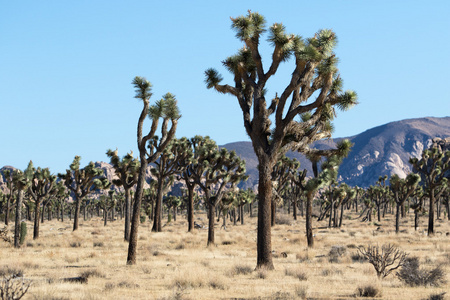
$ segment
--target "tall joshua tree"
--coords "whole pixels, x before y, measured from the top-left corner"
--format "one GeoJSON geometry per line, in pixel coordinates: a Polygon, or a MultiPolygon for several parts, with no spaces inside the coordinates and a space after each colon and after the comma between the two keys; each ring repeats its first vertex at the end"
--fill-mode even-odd
{"type": "Polygon", "coordinates": [[[152,169],[152,173],[157,179],[158,184],[157,187],[157,192],[156,203],[154,211],[154,221],[152,231],[157,232],[162,232],[161,215],[162,203],[165,181],[170,178],[173,178],[175,175],[180,174],[184,171],[193,152],[187,151],[189,148],[189,141],[185,138],[181,139],[173,139],[169,144],[162,152],[159,158],[155,163],[156,167],[152,169]]]}
{"type": "Polygon", "coordinates": [[[144,78],[136,76],[132,82],[136,93],[135,98],[142,100],[143,104],[143,108],[138,121],[137,132],[137,143],[139,151],[140,166],[138,180],[134,197],[134,203],[131,224],[130,238],[127,259],[127,264],[132,265],[136,264],[137,242],[141,205],[147,168],[149,164],[155,162],[162,152],[168,145],[174,136],[177,128],[178,120],[181,116],[177,104],[175,96],[169,93],[165,94],[162,99],[156,102],[155,105],[150,106],[151,90],[152,84],[144,78]],[[143,132],[144,122],[148,115],[152,123],[149,132],[144,137],[143,132]],[[161,130],[161,137],[159,138],[155,135],[159,124],[159,119],[162,119],[161,130]],[[146,150],[151,142],[150,152],[146,150]],[[169,123],[171,125],[169,130],[169,123]]]}
{"type": "MultiPolygon", "coordinates": [[[[39,167],[36,169],[32,168],[33,170],[33,178],[29,187],[28,190],[34,201],[35,205],[35,215],[34,224],[33,239],[39,238],[40,207],[43,199],[49,195],[53,188],[56,181],[56,176],[52,175],[51,174],[48,168],[42,169],[39,167]]],[[[30,161],[31,167],[33,163],[30,161]]]]}
{"type": "Polygon", "coordinates": [[[342,92],[342,80],[339,75],[336,66],[338,60],[333,51],[337,41],[336,35],[330,30],[320,30],[314,37],[304,40],[300,36],[286,33],[285,28],[281,23],[275,23],[270,27],[268,40],[273,47],[272,60],[268,69],[264,68],[259,48],[261,35],[266,31],[264,16],[249,11],[248,15],[230,19],[237,38],[244,42],[244,47],[235,55],[224,60],[223,64],[234,77],[234,85],[221,85],[222,77],[215,69],[205,70],[207,88],[213,88],[218,92],[235,96],[243,113],[244,127],[250,138],[259,163],[259,177],[258,192],[259,196],[257,242],[257,268],[273,269],[271,237],[271,207],[272,189],[271,172],[279,157],[291,149],[307,154],[311,142],[330,136],[325,124],[334,114],[334,107],[346,110],[356,103],[356,93],[352,91],[342,92]],[[276,94],[269,106],[266,102],[266,84],[271,77],[276,74],[281,63],[288,61],[292,56],[294,64],[291,79],[281,92],[280,97],[276,94]],[[310,113],[310,119],[298,121],[294,118],[306,113],[310,113]],[[275,125],[271,124],[270,115],[274,115],[275,125]],[[316,100],[308,101],[313,94],[317,95],[316,100]]]}
{"type": "Polygon", "coordinates": [[[79,218],[81,203],[85,197],[93,192],[97,189],[102,189],[110,186],[109,181],[103,176],[103,170],[94,166],[96,165],[92,162],[80,170],[80,163],[81,157],[76,155],[69,169],[67,169],[65,174],[58,174],[58,177],[63,180],[68,190],[70,190],[74,199],[75,205],[74,220],[73,231],[77,230],[79,226],[79,218]]]}
{"type": "Polygon", "coordinates": [[[392,175],[389,181],[390,183],[390,188],[394,194],[394,198],[396,203],[396,223],[395,227],[396,229],[396,233],[399,233],[400,214],[400,210],[403,205],[408,198],[414,193],[420,180],[419,174],[409,173],[405,179],[400,178],[397,174],[392,175]]]}
{"type": "Polygon", "coordinates": [[[140,165],[139,160],[133,157],[133,152],[128,153],[121,160],[119,156],[117,150],[113,151],[110,149],[106,151],[106,155],[110,158],[110,162],[115,170],[115,175],[119,178],[114,180],[113,181],[114,185],[123,187],[125,191],[125,217],[124,240],[129,241],[130,232],[131,216],[131,190],[133,186],[137,183],[140,165]]]}
{"type": "Polygon", "coordinates": [[[445,176],[450,169],[450,149],[444,152],[437,148],[424,150],[420,159],[416,158],[410,158],[409,162],[413,165],[413,170],[421,175],[424,186],[424,190],[430,200],[429,210],[428,233],[429,236],[434,235],[434,224],[435,202],[445,190],[445,186],[448,184],[448,180],[445,176]]]}

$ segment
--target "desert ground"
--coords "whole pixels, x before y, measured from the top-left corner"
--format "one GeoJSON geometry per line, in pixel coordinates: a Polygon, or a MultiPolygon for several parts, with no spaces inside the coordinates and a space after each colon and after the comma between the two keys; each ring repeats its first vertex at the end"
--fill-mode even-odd
{"type": "MultiPolygon", "coordinates": [[[[444,297],[450,297],[450,233],[450,222],[445,219],[436,221],[436,235],[430,238],[425,234],[425,226],[414,232],[412,212],[401,222],[401,233],[394,234],[394,215],[389,215],[380,222],[362,223],[355,213],[346,217],[341,228],[326,228],[328,221],[313,221],[315,237],[315,248],[309,250],[306,245],[304,217],[294,222],[290,216],[279,212],[279,223],[271,229],[275,271],[256,270],[256,218],[245,217],[245,225],[234,225],[229,220],[226,229],[221,228],[222,220],[216,224],[216,246],[207,248],[207,228],[197,229],[192,233],[187,233],[187,222],[183,215],[178,216],[177,221],[164,222],[163,233],[152,233],[149,219],[139,227],[138,256],[137,266],[126,266],[128,244],[123,239],[123,220],[118,219],[104,226],[101,217],[94,217],[88,221],[80,220],[81,228],[73,233],[71,221],[67,219],[62,222],[56,220],[46,221],[41,225],[40,239],[32,240],[32,223],[28,222],[28,235],[22,247],[16,250],[8,243],[0,240],[0,274],[21,273],[26,282],[31,281],[31,286],[23,299],[240,299],[348,299],[363,298],[357,290],[368,286],[378,290],[377,299],[431,299],[432,295],[447,293],[444,297]],[[410,255],[419,257],[421,268],[430,269],[441,265],[446,273],[446,283],[438,287],[432,286],[408,287],[394,273],[383,279],[378,279],[373,266],[368,262],[358,258],[357,246],[378,245],[393,244],[410,255]],[[71,282],[66,279],[76,277],[87,278],[87,283],[71,282]],[[341,247],[340,255],[332,252],[333,246],[341,247]]],[[[196,213],[196,223],[207,225],[206,213],[196,213]]],[[[426,216],[422,216],[420,225],[427,226],[426,216]]]]}

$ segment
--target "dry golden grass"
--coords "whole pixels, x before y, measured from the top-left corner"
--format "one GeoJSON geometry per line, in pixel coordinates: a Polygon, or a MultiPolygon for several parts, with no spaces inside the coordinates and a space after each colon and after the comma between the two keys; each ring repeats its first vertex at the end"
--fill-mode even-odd
{"type": "MultiPolygon", "coordinates": [[[[80,220],[81,224],[79,231],[72,232],[70,222],[48,221],[41,225],[41,237],[34,242],[29,234],[22,249],[16,249],[1,241],[0,272],[7,268],[22,271],[25,277],[34,282],[24,299],[216,299],[344,299],[355,298],[359,288],[369,285],[379,290],[383,299],[425,299],[434,294],[450,291],[450,237],[445,234],[450,231],[449,221],[436,221],[436,236],[427,238],[422,229],[417,233],[411,226],[413,215],[408,216],[408,224],[402,223],[402,233],[396,235],[394,231],[394,218],[390,215],[380,223],[382,230],[377,230],[378,225],[363,223],[355,219],[345,219],[342,229],[327,229],[327,221],[320,222],[314,221],[315,249],[307,249],[304,231],[304,218],[289,225],[276,225],[272,231],[275,271],[256,270],[256,218],[246,218],[247,225],[228,225],[226,231],[216,228],[216,247],[206,248],[207,232],[206,228],[187,234],[187,222],[183,217],[163,227],[163,233],[152,233],[150,223],[140,225],[138,248],[138,263],[134,266],[126,266],[128,244],[123,241],[123,221],[109,222],[105,228],[101,219],[97,218],[87,221],[80,220]],[[392,275],[383,280],[378,280],[373,266],[366,262],[357,260],[357,247],[361,245],[392,243],[412,256],[419,256],[422,266],[430,268],[442,265],[447,275],[447,283],[439,287],[408,287],[392,275]],[[343,255],[331,259],[330,252],[333,246],[342,246],[346,249],[343,255]],[[86,284],[67,282],[63,278],[83,276],[89,278],[86,284]]],[[[195,216],[199,223],[207,224],[205,214],[195,216]]],[[[32,223],[27,226],[31,234],[32,223]]]]}

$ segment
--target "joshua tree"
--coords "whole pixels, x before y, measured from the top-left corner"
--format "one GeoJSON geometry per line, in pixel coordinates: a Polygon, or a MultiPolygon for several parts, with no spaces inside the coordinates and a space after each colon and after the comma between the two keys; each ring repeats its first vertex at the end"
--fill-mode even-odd
{"type": "Polygon", "coordinates": [[[219,150],[215,144],[209,143],[199,148],[196,163],[202,165],[203,171],[201,174],[194,173],[195,180],[204,193],[206,202],[208,207],[208,211],[209,225],[207,246],[214,245],[214,216],[215,208],[226,192],[227,188],[231,188],[236,184],[243,180],[247,179],[245,166],[245,162],[238,157],[234,151],[229,152],[227,149],[223,148],[219,150]]]}
{"type": "Polygon", "coordinates": [[[415,158],[410,158],[409,162],[413,165],[413,170],[421,175],[425,193],[426,193],[430,200],[429,210],[428,233],[429,236],[434,235],[434,220],[435,202],[445,190],[448,180],[445,176],[450,169],[450,149],[444,152],[437,148],[432,149],[423,150],[421,159],[415,158]]]}
{"type": "Polygon", "coordinates": [[[103,176],[103,170],[99,168],[96,168],[93,162],[91,162],[86,166],[80,170],[80,156],[75,156],[75,157],[69,169],[67,169],[65,174],[58,174],[58,177],[63,180],[65,185],[72,193],[74,199],[75,205],[74,220],[73,231],[78,230],[81,203],[85,197],[93,192],[97,189],[102,189],[110,186],[110,182],[103,176]]]}
{"type": "Polygon", "coordinates": [[[212,148],[216,148],[216,143],[207,136],[205,137],[199,136],[197,135],[189,140],[189,148],[186,148],[185,151],[188,155],[188,160],[184,163],[188,165],[180,175],[180,178],[182,178],[186,185],[188,192],[187,214],[188,216],[188,231],[191,232],[194,228],[194,190],[197,185],[196,178],[201,178],[204,172],[205,166],[199,163],[201,149],[212,148]]]}
{"type": "Polygon", "coordinates": [[[23,172],[19,170],[15,170],[12,175],[12,181],[18,193],[16,203],[15,219],[14,244],[15,249],[20,247],[20,234],[21,220],[22,214],[21,214],[24,195],[25,192],[28,188],[30,186],[33,175],[33,167],[31,161],[28,166],[26,170],[23,172]]]}
{"type": "Polygon", "coordinates": [[[385,189],[383,186],[375,185],[371,185],[367,190],[367,197],[371,198],[371,203],[374,204],[377,208],[377,216],[379,223],[381,220],[381,208],[384,204],[386,200],[387,199],[383,196],[385,193],[385,189]]]}
{"type": "Polygon", "coordinates": [[[168,145],[174,136],[176,131],[178,120],[181,116],[174,95],[168,93],[163,96],[163,98],[150,107],[151,87],[151,83],[144,78],[136,76],[132,82],[135,88],[136,93],[135,97],[143,101],[143,108],[138,121],[137,132],[137,143],[139,151],[140,166],[138,180],[136,188],[131,224],[130,238],[127,259],[127,264],[133,265],[136,264],[137,241],[140,218],[141,203],[144,190],[144,186],[147,168],[149,164],[155,162],[162,152],[168,145]],[[148,115],[152,123],[148,134],[143,137],[143,131],[144,121],[148,115]],[[161,139],[154,135],[158,127],[160,117],[162,119],[161,134],[161,139]],[[149,151],[147,151],[150,142],[152,146],[149,151]],[[170,130],[168,128],[170,122],[171,124],[170,130]]]}
{"type": "Polygon", "coordinates": [[[118,157],[118,150],[113,151],[110,149],[106,151],[106,155],[110,158],[110,162],[115,170],[115,175],[119,178],[114,180],[113,181],[114,185],[123,187],[125,191],[125,217],[124,240],[129,241],[130,230],[131,204],[131,190],[133,186],[137,183],[140,165],[139,160],[133,157],[133,152],[128,153],[124,156],[122,160],[118,157]]]}
{"type": "Polygon", "coordinates": [[[60,217],[62,222],[64,221],[64,213],[65,205],[64,207],[65,202],[69,195],[65,186],[63,182],[61,181],[60,181],[56,183],[55,187],[52,191],[52,193],[56,199],[57,203],[58,215],[58,221],[60,217]]]}
{"type": "Polygon", "coordinates": [[[220,227],[226,230],[226,221],[228,213],[230,208],[236,205],[237,205],[237,194],[236,190],[228,190],[222,198],[222,200],[219,205],[220,211],[222,212],[223,222],[222,226],[220,227]]]}
{"type": "Polygon", "coordinates": [[[6,186],[9,192],[9,194],[5,196],[6,198],[5,218],[5,225],[8,226],[9,224],[10,213],[11,205],[14,199],[14,188],[12,174],[11,170],[7,169],[3,171],[4,180],[6,184],[6,186]]]}
{"type": "MultiPolygon", "coordinates": [[[[35,204],[35,213],[34,224],[33,239],[39,238],[40,207],[44,198],[50,195],[56,181],[56,176],[50,174],[49,168],[41,169],[39,166],[36,170],[32,165],[32,163],[30,160],[29,168],[31,165],[33,172],[33,178],[29,187],[28,190],[29,193],[33,199],[35,204]]],[[[44,212],[44,209],[42,209],[42,217],[44,212]]]]}
{"type": "Polygon", "coordinates": [[[157,178],[158,185],[157,186],[157,192],[156,203],[154,211],[154,221],[152,231],[157,232],[162,232],[161,219],[161,213],[165,182],[170,178],[173,180],[174,175],[180,174],[185,170],[192,155],[190,151],[189,141],[185,138],[180,139],[173,139],[169,144],[162,152],[159,158],[155,163],[156,167],[151,170],[152,174],[157,178]]]}
{"type": "MultiPolygon", "coordinates": [[[[239,218],[242,226],[243,224],[244,226],[244,205],[247,204],[251,205],[250,204],[255,200],[256,196],[251,188],[246,190],[239,190],[239,191],[236,196],[236,203],[238,207],[239,211],[239,218]]],[[[250,211],[252,207],[249,206],[250,211]]]]}
{"type": "Polygon", "coordinates": [[[107,225],[107,221],[108,213],[115,207],[116,203],[116,201],[114,195],[114,190],[109,190],[108,193],[108,195],[102,195],[99,197],[98,206],[103,209],[104,221],[104,226],[106,226],[107,225]]]}
{"type": "Polygon", "coordinates": [[[342,226],[343,218],[343,214],[345,205],[351,201],[356,197],[356,189],[352,188],[345,184],[341,184],[335,191],[335,197],[337,200],[337,204],[340,205],[341,209],[338,227],[340,228],[342,226]]]}
{"type": "Polygon", "coordinates": [[[396,223],[395,227],[396,229],[396,233],[399,233],[400,214],[400,210],[403,205],[408,198],[415,192],[417,186],[420,181],[420,176],[417,174],[411,173],[404,179],[400,178],[397,174],[392,175],[390,179],[390,188],[394,194],[394,198],[396,203],[396,223]]]}
{"type": "Polygon", "coordinates": [[[271,210],[271,226],[275,226],[276,213],[276,209],[277,203],[282,199],[281,195],[283,191],[296,171],[300,167],[300,163],[295,159],[291,159],[284,155],[277,160],[277,162],[273,168],[271,175],[272,180],[273,184],[273,193],[274,195],[272,199],[271,210]]]}
{"type": "Polygon", "coordinates": [[[259,164],[259,197],[257,247],[257,267],[273,269],[271,238],[271,209],[272,189],[271,172],[279,157],[291,149],[307,154],[309,153],[309,146],[312,142],[331,136],[327,123],[334,115],[334,106],[346,110],[356,103],[356,93],[352,91],[342,92],[342,81],[336,68],[337,58],[333,52],[337,39],[335,34],[330,30],[321,30],[312,38],[304,40],[299,36],[286,33],[283,24],[275,23],[269,29],[269,41],[273,47],[272,61],[268,70],[263,67],[263,62],[259,49],[261,34],[266,31],[264,17],[257,13],[253,13],[249,11],[248,15],[232,18],[232,27],[236,32],[237,38],[244,42],[244,47],[235,55],[224,60],[223,65],[234,75],[234,86],[220,84],[222,78],[215,69],[209,69],[205,72],[207,88],[213,88],[221,93],[230,94],[237,98],[243,114],[245,130],[251,139],[259,164]],[[277,71],[280,64],[292,57],[295,64],[290,81],[278,97],[276,93],[270,105],[266,105],[266,83],[277,71]],[[295,117],[309,113],[310,118],[295,121],[295,117]],[[313,94],[317,96],[315,100],[306,103],[313,94]],[[275,124],[271,127],[271,117],[274,113],[275,124]]]}
{"type": "Polygon", "coordinates": [[[305,182],[300,183],[304,192],[306,196],[306,229],[307,243],[310,248],[314,247],[314,241],[312,229],[312,205],[313,199],[318,190],[328,185],[335,180],[337,176],[338,168],[341,162],[341,158],[336,155],[327,158],[327,160],[322,164],[321,168],[321,172],[317,174],[314,178],[311,178],[305,182]]]}

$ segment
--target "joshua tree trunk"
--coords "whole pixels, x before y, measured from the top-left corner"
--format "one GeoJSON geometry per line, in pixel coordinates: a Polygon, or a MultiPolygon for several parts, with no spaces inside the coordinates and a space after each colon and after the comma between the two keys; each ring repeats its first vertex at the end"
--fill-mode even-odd
{"type": "Polygon", "coordinates": [[[331,196],[330,212],[328,226],[330,229],[332,225],[333,212],[334,208],[334,200],[332,194],[331,196]]]}
{"type": "Polygon", "coordinates": [[[294,220],[297,220],[297,196],[294,196],[293,199],[293,216],[294,220]]]}
{"type": "Polygon", "coordinates": [[[208,202],[208,214],[209,218],[208,237],[207,246],[213,246],[215,245],[214,232],[214,219],[215,207],[211,202],[211,201],[208,196],[208,198],[206,198],[208,202]]]}
{"type": "Polygon", "coordinates": [[[240,213],[241,225],[244,225],[244,205],[241,205],[240,208],[240,213]]]}
{"type": "Polygon", "coordinates": [[[401,209],[401,205],[398,201],[396,207],[396,222],[395,227],[397,235],[399,232],[400,213],[401,209]]]}
{"type": "Polygon", "coordinates": [[[341,211],[340,215],[339,226],[337,227],[341,228],[343,220],[344,207],[344,203],[342,203],[341,206],[341,211]]]}
{"type": "Polygon", "coordinates": [[[125,241],[129,241],[130,235],[130,226],[131,206],[131,198],[130,191],[131,190],[127,189],[125,191],[125,222],[124,235],[124,239],[125,241]]]}
{"type": "Polygon", "coordinates": [[[437,218],[437,220],[440,220],[441,216],[441,201],[440,196],[436,201],[437,218]]]}
{"type": "Polygon", "coordinates": [[[39,238],[39,231],[40,211],[40,207],[41,201],[40,199],[35,202],[36,205],[35,208],[34,228],[33,235],[33,239],[35,239],[39,238]]]}
{"type": "Polygon", "coordinates": [[[77,195],[75,195],[75,205],[74,218],[73,231],[77,230],[79,226],[79,218],[81,202],[82,199],[79,199],[77,195]]]}
{"type": "Polygon", "coordinates": [[[314,242],[312,230],[312,206],[313,194],[312,192],[308,192],[307,196],[306,209],[306,229],[307,243],[309,248],[315,247],[314,246],[314,242]]]}
{"type": "Polygon", "coordinates": [[[259,165],[259,176],[258,195],[259,195],[258,212],[257,247],[257,268],[261,268],[274,269],[272,258],[271,233],[271,211],[272,189],[271,172],[275,163],[275,159],[265,161],[260,158],[259,165]]]}
{"type": "Polygon", "coordinates": [[[133,208],[132,221],[131,225],[130,238],[127,259],[127,265],[135,265],[136,263],[137,246],[138,234],[138,230],[140,219],[140,213],[141,203],[144,187],[146,171],[148,164],[144,153],[140,152],[140,161],[141,163],[139,177],[137,182],[133,208]]]}
{"type": "Polygon", "coordinates": [[[233,207],[233,215],[232,213],[233,217],[233,224],[235,227],[237,220],[237,214],[236,209],[237,208],[233,207]]]}
{"type": "Polygon", "coordinates": [[[188,232],[192,232],[192,231],[194,228],[194,199],[193,186],[192,188],[189,184],[188,186],[188,198],[189,196],[188,203],[187,211],[188,217],[188,232]]]}
{"type": "Polygon", "coordinates": [[[275,226],[276,214],[276,204],[275,199],[272,198],[271,201],[271,225],[272,227],[275,226]]]}
{"type": "Polygon", "coordinates": [[[435,202],[435,194],[434,188],[430,188],[430,197],[429,202],[430,200],[429,213],[428,232],[429,237],[434,235],[434,220],[435,202]]]}
{"type": "Polygon", "coordinates": [[[9,221],[10,215],[9,217],[10,205],[10,199],[11,197],[6,196],[7,200],[6,203],[5,220],[5,225],[7,226],[9,225],[9,221]]]}
{"type": "Polygon", "coordinates": [[[333,225],[333,227],[336,227],[334,228],[338,227],[338,218],[337,220],[338,209],[339,203],[336,203],[334,209],[333,225]]]}
{"type": "Polygon", "coordinates": [[[61,222],[64,222],[64,200],[61,204],[61,222]]]}
{"type": "Polygon", "coordinates": [[[161,222],[162,201],[163,193],[163,180],[158,180],[157,193],[156,203],[154,211],[154,220],[152,230],[154,232],[160,232],[162,231],[161,222]]]}
{"type": "Polygon", "coordinates": [[[417,210],[414,211],[415,216],[414,221],[414,226],[416,232],[419,227],[419,211],[417,210]]]}
{"type": "Polygon", "coordinates": [[[21,188],[20,190],[19,188],[18,195],[16,202],[16,211],[15,218],[14,245],[15,249],[20,247],[20,232],[21,216],[22,204],[23,200],[24,192],[21,188]]]}
{"type": "Polygon", "coordinates": [[[108,225],[107,224],[107,217],[108,211],[107,213],[106,207],[103,211],[104,219],[104,226],[108,225]]]}
{"type": "Polygon", "coordinates": [[[377,214],[378,222],[381,222],[381,204],[377,206],[377,214]]]}
{"type": "Polygon", "coordinates": [[[225,231],[226,229],[226,221],[228,213],[225,214],[224,212],[223,217],[223,223],[222,227],[223,227],[225,231]]]}

